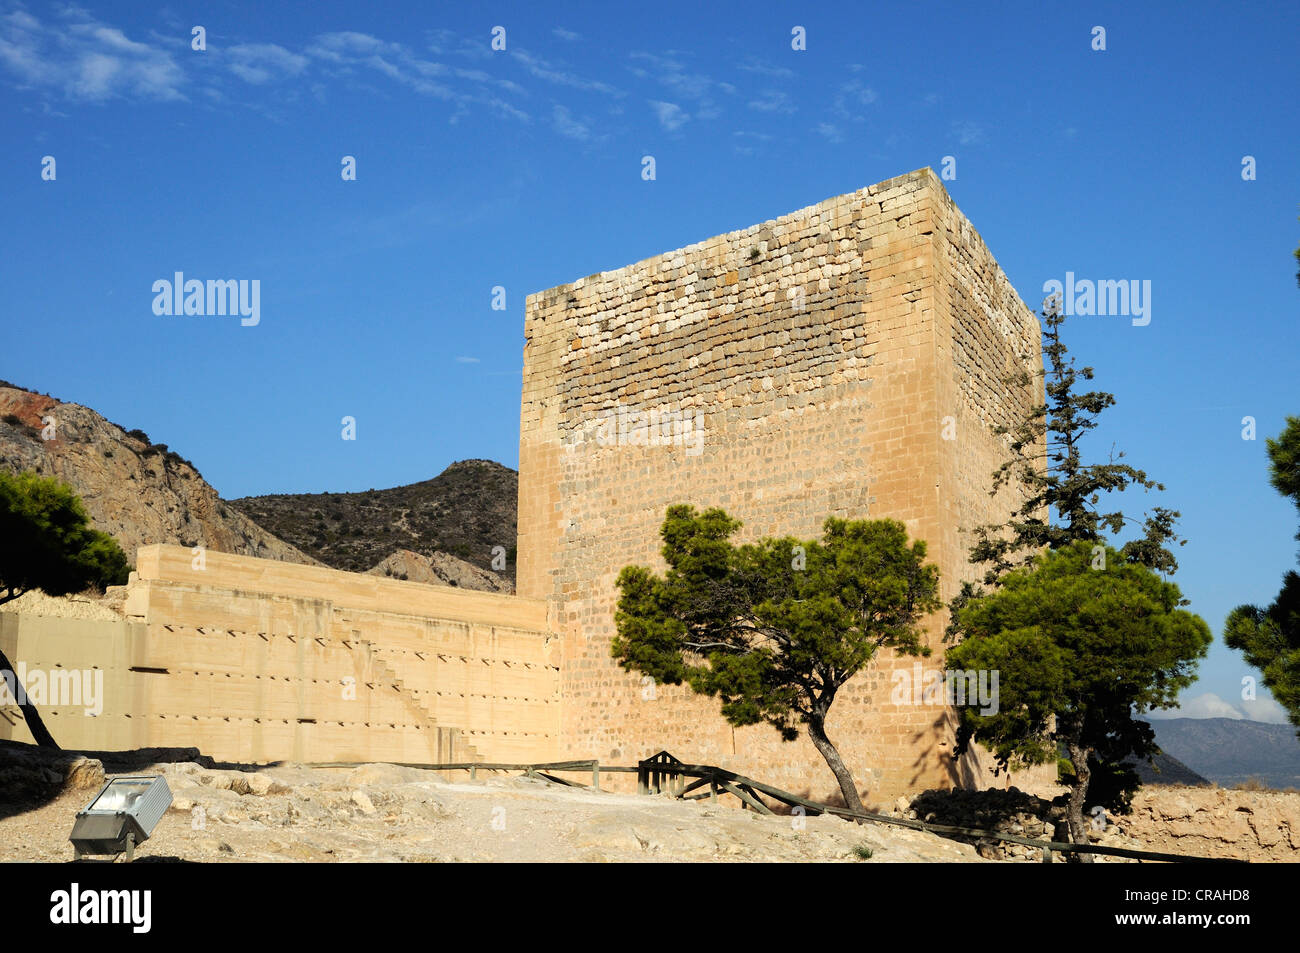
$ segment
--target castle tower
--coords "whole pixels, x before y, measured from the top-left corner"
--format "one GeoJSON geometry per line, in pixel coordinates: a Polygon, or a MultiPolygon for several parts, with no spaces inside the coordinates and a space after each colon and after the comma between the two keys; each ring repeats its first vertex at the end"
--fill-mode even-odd
{"type": "MultiPolygon", "coordinates": [[[[718,702],[677,687],[650,686],[618,667],[609,654],[618,571],[631,562],[663,569],[658,532],[667,505],[720,506],[745,524],[737,539],[786,534],[818,538],[825,516],[898,519],[929,545],[929,558],[940,567],[944,600],[977,572],[966,561],[973,526],[1005,518],[1014,500],[990,495],[990,475],[1006,453],[990,427],[1017,421],[1040,396],[1007,386],[1007,375],[1041,367],[1040,327],[976,232],[928,168],[752,226],[527,298],[520,446],[518,594],[550,602],[552,626],[561,638],[560,747],[565,757],[626,763],[665,748],[683,760],[719,764],[794,791],[822,798],[837,791],[833,776],[806,737],[787,744],[767,725],[734,730],[718,715],[718,702]]],[[[987,757],[953,760],[953,713],[943,706],[891,703],[892,671],[913,672],[914,660],[885,654],[840,691],[827,728],[871,803],[931,787],[982,785],[987,757]]],[[[943,617],[926,628],[936,655],[924,666],[941,667],[943,617]]]]}

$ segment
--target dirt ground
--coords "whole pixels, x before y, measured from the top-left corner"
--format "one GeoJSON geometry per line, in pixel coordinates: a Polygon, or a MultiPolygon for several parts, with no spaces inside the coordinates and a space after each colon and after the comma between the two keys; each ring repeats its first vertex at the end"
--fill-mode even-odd
{"type": "MultiPolygon", "coordinates": [[[[769,817],[719,804],[593,791],[530,778],[498,776],[474,781],[448,781],[429,771],[380,764],[347,769],[276,766],[252,772],[208,768],[194,763],[158,764],[146,772],[165,776],[175,800],[150,839],[137,850],[137,863],[150,858],[208,862],[654,862],[675,861],[802,862],[981,862],[973,847],[917,831],[874,825],[861,826],[831,817],[769,817]]],[[[71,788],[49,801],[0,818],[0,861],[65,862],[74,858],[69,836],[75,813],[93,797],[94,788],[71,788]]]]}

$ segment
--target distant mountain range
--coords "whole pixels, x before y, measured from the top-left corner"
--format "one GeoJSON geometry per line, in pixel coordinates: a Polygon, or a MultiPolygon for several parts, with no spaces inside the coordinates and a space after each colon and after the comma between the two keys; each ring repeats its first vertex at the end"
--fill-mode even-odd
{"type": "MultiPolygon", "coordinates": [[[[1159,745],[1166,754],[1206,779],[1226,787],[1234,786],[1255,779],[1275,789],[1300,788],[1300,741],[1293,726],[1224,718],[1191,719],[1175,718],[1171,719],[1150,719],[1159,745]]],[[[1156,774],[1151,781],[1170,783],[1156,774]]]]}

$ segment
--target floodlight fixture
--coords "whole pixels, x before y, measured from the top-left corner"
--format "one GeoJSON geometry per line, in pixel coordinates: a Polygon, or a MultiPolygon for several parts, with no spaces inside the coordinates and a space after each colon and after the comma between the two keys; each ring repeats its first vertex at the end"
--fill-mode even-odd
{"type": "Polygon", "coordinates": [[[80,860],[84,855],[126,854],[126,862],[132,862],[135,848],[149,837],[172,802],[172,795],[164,778],[160,776],[129,776],[109,779],[88,805],[77,813],[70,839],[74,847],[75,859],[80,860]]]}

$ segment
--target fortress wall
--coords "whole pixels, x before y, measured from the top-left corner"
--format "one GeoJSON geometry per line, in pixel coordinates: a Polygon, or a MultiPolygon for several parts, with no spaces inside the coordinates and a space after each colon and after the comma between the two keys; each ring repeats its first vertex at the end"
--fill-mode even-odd
{"type": "MultiPolygon", "coordinates": [[[[945,571],[945,593],[966,570],[955,520],[988,504],[947,497],[986,493],[988,475],[998,461],[973,441],[960,462],[972,479],[956,481],[951,448],[940,438],[940,421],[953,401],[951,294],[945,288],[948,227],[960,217],[932,172],[924,169],[777,219],[529,297],[521,425],[518,590],[525,597],[549,600],[562,644],[562,746],[567,756],[629,761],[665,747],[681,758],[729,766],[791,790],[826,796],[836,792],[833,777],[809,742],[783,743],[767,725],[733,730],[717,715],[717,702],[669,687],[644,685],[609,659],[618,570],[631,562],[663,569],[657,534],[666,506],[679,501],[724,508],[745,523],[740,539],[772,534],[818,536],[825,516],[900,519],[945,571]],[[627,439],[615,422],[620,409],[685,415],[704,426],[656,446],[627,439]]],[[[951,758],[951,718],[944,707],[890,704],[891,675],[896,667],[912,673],[913,660],[885,656],[841,690],[828,729],[871,801],[962,780],[951,758]]],[[[937,656],[925,666],[941,666],[941,617],[927,628],[937,656]]],[[[973,275],[978,287],[1004,279],[990,257],[988,271],[973,275]]],[[[1030,349],[1029,326],[1010,323],[1030,349]]],[[[989,358],[974,350],[967,357],[985,368],[989,358]]]]}
{"type": "MultiPolygon", "coordinates": [[[[277,761],[399,761],[478,760],[473,745],[456,730],[435,725],[412,699],[392,688],[392,676],[364,651],[355,651],[338,642],[167,626],[127,622],[90,622],[4,613],[0,618],[11,637],[5,648],[10,659],[31,669],[100,669],[103,673],[102,712],[87,716],[84,704],[39,704],[45,725],[63,748],[91,750],[125,750],[140,747],[195,747],[218,760],[245,763],[277,761]],[[343,678],[355,678],[354,698],[344,697],[343,678]]],[[[0,737],[30,742],[32,736],[14,708],[0,722],[0,737]]]]}
{"type": "Polygon", "coordinates": [[[547,627],[546,603],[497,593],[467,590],[451,586],[429,585],[371,575],[210,551],[205,552],[201,569],[196,569],[191,551],[185,547],[156,544],[139,548],[135,578],[141,582],[159,580],[314,599],[323,599],[359,610],[400,613],[516,627],[523,630],[542,631],[547,627]]]}
{"type": "MultiPolygon", "coordinates": [[[[34,616],[0,611],[0,649],[16,668],[38,669],[45,673],[90,669],[93,689],[95,669],[102,672],[102,715],[86,716],[86,704],[38,704],[44,723],[54,737],[65,748],[83,747],[97,751],[116,746],[119,738],[137,747],[145,723],[128,717],[135,709],[140,687],[131,674],[131,638],[139,636],[143,626],[122,621],[95,621],[34,616]]],[[[16,705],[0,704],[0,738],[30,743],[34,741],[16,705]]],[[[90,701],[85,697],[69,700],[90,701]]]]}
{"type": "MultiPolygon", "coordinates": [[[[558,670],[554,644],[546,632],[480,621],[495,614],[508,622],[537,620],[538,605],[505,597],[387,580],[373,580],[353,574],[207,552],[205,569],[196,571],[186,548],[142,547],[139,562],[149,579],[134,573],[127,595],[128,620],[99,623],[11,614],[2,615],[8,657],[29,667],[100,668],[104,673],[104,713],[92,719],[78,707],[39,706],[50,731],[63,747],[103,750],[150,746],[195,746],[217,759],[242,762],[295,761],[527,761],[553,758],[558,724],[558,670]],[[432,613],[423,615],[365,607],[385,604],[432,613]],[[224,587],[275,585],[275,592],[224,587]],[[347,601],[342,605],[324,596],[332,593],[347,601]]],[[[31,738],[21,719],[0,720],[0,737],[31,738]]]]}

